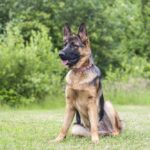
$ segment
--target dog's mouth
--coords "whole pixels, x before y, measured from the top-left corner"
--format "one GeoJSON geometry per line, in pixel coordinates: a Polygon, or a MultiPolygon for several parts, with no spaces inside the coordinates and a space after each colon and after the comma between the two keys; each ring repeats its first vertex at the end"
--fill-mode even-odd
{"type": "Polygon", "coordinates": [[[71,67],[76,64],[79,60],[79,57],[76,58],[68,60],[63,60],[62,58],[62,61],[63,65],[71,67]]]}
{"type": "Polygon", "coordinates": [[[67,65],[69,61],[67,60],[62,60],[62,63],[65,65],[67,65]]]}

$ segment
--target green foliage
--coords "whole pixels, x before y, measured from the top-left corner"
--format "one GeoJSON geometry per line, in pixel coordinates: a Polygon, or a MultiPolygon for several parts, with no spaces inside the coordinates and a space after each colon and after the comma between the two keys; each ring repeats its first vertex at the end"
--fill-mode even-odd
{"type": "Polygon", "coordinates": [[[73,1],[69,0],[59,1],[61,0],[33,0],[35,1],[27,0],[1,0],[0,3],[0,81],[0,101],[3,103],[8,103],[11,105],[15,105],[20,103],[27,104],[38,100],[39,101],[48,95],[61,94],[61,90],[55,91],[62,86],[61,81],[64,73],[57,57],[57,50],[62,48],[63,39],[62,30],[64,23],[68,22],[71,25],[74,32],[78,31],[77,27],[82,22],[86,22],[88,30],[95,61],[102,71],[105,78],[109,81],[122,81],[137,77],[150,78],[150,21],[150,2],[146,0],[76,0],[73,1]]]}
{"type": "Polygon", "coordinates": [[[68,0],[62,1],[45,0],[47,1],[40,0],[36,0],[32,1],[28,0],[8,0],[5,7],[1,9],[4,10],[6,6],[7,11],[3,11],[3,16],[7,17],[9,19],[5,19],[5,23],[9,20],[14,21],[18,24],[22,24],[25,28],[24,28],[22,33],[24,37],[28,36],[28,31],[36,28],[34,24],[35,22],[39,22],[42,25],[46,26],[49,30],[49,34],[52,38],[53,45],[59,49],[62,47],[62,28],[64,23],[67,22],[72,25],[72,28],[77,30],[75,27],[79,25],[82,22],[86,22],[88,27],[89,34],[90,36],[92,49],[93,49],[96,62],[102,70],[103,74],[105,74],[111,64],[113,68],[119,68],[121,64],[122,57],[126,55],[131,58],[136,55],[146,58],[148,60],[150,60],[150,45],[149,47],[150,39],[150,27],[148,22],[150,21],[149,13],[150,11],[150,4],[148,0],[135,0],[137,1],[125,0],[112,1],[106,0],[84,0],[82,1],[78,0],[72,1],[68,0]],[[7,9],[10,7],[12,9],[7,9]]]}
{"type": "Polygon", "coordinates": [[[60,65],[56,50],[52,50],[52,44],[50,38],[48,37],[47,30],[43,28],[42,32],[31,32],[31,36],[29,42],[25,43],[23,38],[19,31],[17,27],[11,28],[11,24],[7,29],[7,34],[6,32],[5,37],[1,38],[0,45],[0,83],[0,100],[1,104],[7,103],[12,106],[23,104],[28,104],[36,100],[43,101],[47,95],[60,94],[62,90],[56,91],[60,87],[62,68],[60,65]]]}
{"type": "Polygon", "coordinates": [[[123,81],[115,80],[117,81],[111,80],[104,80],[103,83],[103,87],[104,91],[105,99],[107,99],[113,102],[113,103],[120,104],[124,104],[141,105],[150,105],[150,99],[149,101],[150,95],[150,80],[146,79],[136,78],[131,78],[127,81],[124,79],[121,80],[123,81]]]}
{"type": "Polygon", "coordinates": [[[131,78],[138,78],[142,77],[146,78],[150,78],[150,62],[146,61],[144,58],[135,56],[131,58],[129,58],[125,56],[122,59],[121,64],[120,62],[120,67],[118,68],[113,68],[112,64],[111,66],[110,64],[108,71],[106,73],[106,80],[111,81],[127,81],[131,78]]]}

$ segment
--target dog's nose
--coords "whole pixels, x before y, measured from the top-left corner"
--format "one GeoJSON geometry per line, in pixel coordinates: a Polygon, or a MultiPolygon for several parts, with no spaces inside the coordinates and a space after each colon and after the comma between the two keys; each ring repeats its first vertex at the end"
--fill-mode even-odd
{"type": "Polygon", "coordinates": [[[62,51],[59,52],[59,57],[63,59],[64,57],[65,59],[65,53],[62,51]]]}

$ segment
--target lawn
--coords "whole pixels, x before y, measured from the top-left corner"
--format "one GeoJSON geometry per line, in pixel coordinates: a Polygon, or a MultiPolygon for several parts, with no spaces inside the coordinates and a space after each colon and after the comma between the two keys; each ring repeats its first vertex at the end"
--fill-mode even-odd
{"type": "Polygon", "coordinates": [[[150,150],[150,106],[121,106],[117,105],[116,107],[119,112],[124,124],[124,131],[120,136],[116,137],[100,137],[100,143],[97,145],[92,144],[90,138],[80,138],[74,137],[69,133],[66,139],[61,143],[50,143],[49,141],[55,138],[59,131],[62,124],[64,113],[64,109],[50,110],[8,110],[0,110],[0,150],[59,150],[97,150],[101,149],[114,150],[150,150]]]}

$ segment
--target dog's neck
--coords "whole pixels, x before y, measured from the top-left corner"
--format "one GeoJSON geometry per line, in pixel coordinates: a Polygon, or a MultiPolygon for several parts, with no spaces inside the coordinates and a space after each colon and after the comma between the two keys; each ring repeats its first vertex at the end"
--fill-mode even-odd
{"type": "Polygon", "coordinates": [[[80,72],[81,73],[85,72],[89,70],[93,67],[94,64],[90,64],[87,66],[82,66],[84,67],[74,69],[75,72],[80,72]]]}
{"type": "Polygon", "coordinates": [[[75,72],[82,73],[88,71],[94,66],[94,63],[91,55],[90,58],[87,60],[85,62],[81,67],[77,68],[76,68],[71,69],[75,72]]]}

